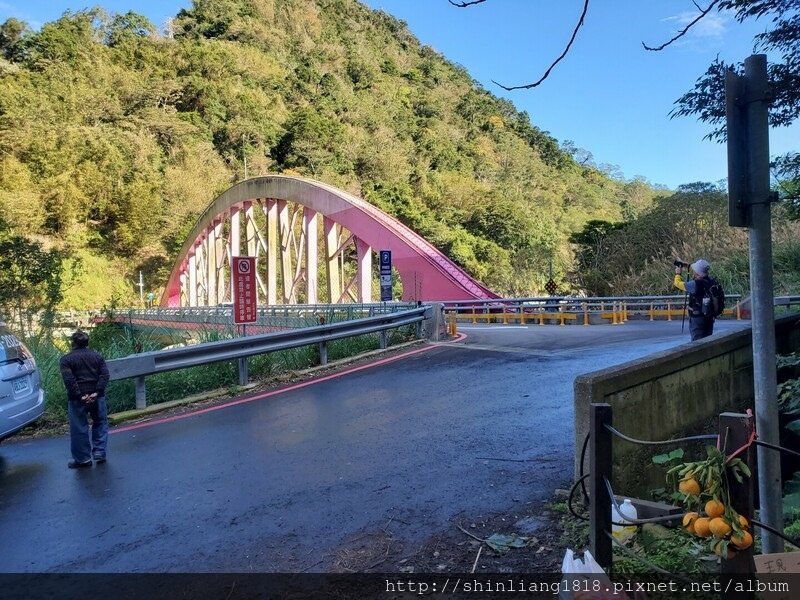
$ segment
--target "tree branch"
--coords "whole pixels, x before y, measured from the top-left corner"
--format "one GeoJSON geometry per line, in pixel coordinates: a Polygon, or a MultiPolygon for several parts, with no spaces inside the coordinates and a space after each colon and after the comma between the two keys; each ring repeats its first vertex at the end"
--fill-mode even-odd
{"type": "Polygon", "coordinates": [[[644,48],[649,51],[660,51],[670,45],[677,40],[685,35],[694,25],[708,14],[719,2],[719,0],[713,0],[709,6],[704,10],[695,2],[693,2],[700,12],[700,14],[676,35],[671,39],[660,46],[656,47],[651,47],[642,42],[644,48]]]}
{"type": "MultiPolygon", "coordinates": [[[[568,53],[577,35],[578,31],[583,25],[589,4],[589,0],[585,0],[583,10],[579,20],[565,49],[562,53],[550,66],[539,80],[531,84],[508,87],[492,80],[492,82],[507,91],[522,89],[530,89],[538,86],[547,78],[553,69],[568,53]]],[[[485,1],[483,0],[473,0],[475,3],[485,1]]]]}

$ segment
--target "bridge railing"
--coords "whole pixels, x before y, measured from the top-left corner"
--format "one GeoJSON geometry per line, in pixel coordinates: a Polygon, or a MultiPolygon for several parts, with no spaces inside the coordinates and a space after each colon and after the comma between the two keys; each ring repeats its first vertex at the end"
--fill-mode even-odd
{"type": "Polygon", "coordinates": [[[111,380],[135,378],[136,409],[146,408],[146,394],[145,377],[152,374],[198,366],[209,363],[239,359],[239,384],[247,384],[247,358],[250,356],[318,344],[320,351],[320,364],[327,364],[327,344],[331,341],[373,333],[380,333],[380,348],[387,348],[387,334],[389,330],[416,324],[418,337],[421,333],[422,321],[432,317],[432,306],[421,306],[405,310],[352,320],[217,341],[158,351],[145,352],[107,361],[111,380]]]}
{"type": "MultiPolygon", "coordinates": [[[[586,325],[600,323],[620,324],[630,319],[665,319],[682,318],[686,311],[686,295],[662,296],[571,297],[562,296],[519,298],[511,298],[495,300],[469,300],[444,302],[444,307],[450,322],[543,324],[548,323],[564,324],[569,323],[586,325]]],[[[741,295],[730,295],[725,297],[727,306],[722,317],[738,319],[749,318],[749,309],[744,309],[741,295]]],[[[800,304],[800,296],[775,297],[775,305],[800,304]]]]}

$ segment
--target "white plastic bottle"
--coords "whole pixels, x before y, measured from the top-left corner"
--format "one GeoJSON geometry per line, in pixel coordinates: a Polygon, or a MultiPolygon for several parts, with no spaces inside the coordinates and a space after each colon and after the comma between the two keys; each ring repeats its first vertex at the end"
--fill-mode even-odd
{"type": "Polygon", "coordinates": [[[638,517],[637,510],[629,498],[625,498],[619,507],[619,512],[612,505],[612,521],[616,523],[620,523],[620,525],[612,524],[612,533],[618,538],[626,538],[636,532],[636,525],[633,524],[638,517]]]}

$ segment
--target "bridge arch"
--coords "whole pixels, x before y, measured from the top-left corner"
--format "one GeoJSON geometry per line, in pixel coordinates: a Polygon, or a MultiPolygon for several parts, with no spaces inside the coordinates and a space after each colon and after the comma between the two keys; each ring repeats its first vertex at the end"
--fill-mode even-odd
{"type": "Polygon", "coordinates": [[[500,297],[472,278],[432,245],[397,220],[360,198],[320,182],[294,176],[272,175],[247,179],[235,185],[216,198],[198,219],[180,251],[161,299],[161,306],[202,306],[231,302],[230,267],[234,256],[256,256],[258,304],[372,302],[372,253],[386,249],[391,250],[393,267],[399,274],[403,285],[402,301],[491,299],[500,297]],[[324,287],[319,286],[320,265],[325,271],[324,287]]]}

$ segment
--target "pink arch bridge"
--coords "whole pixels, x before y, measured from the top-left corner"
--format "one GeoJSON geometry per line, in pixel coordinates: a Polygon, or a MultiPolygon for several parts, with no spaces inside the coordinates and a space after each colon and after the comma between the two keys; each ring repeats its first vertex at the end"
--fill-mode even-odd
{"type": "Polygon", "coordinates": [[[256,256],[258,303],[267,305],[366,302],[373,302],[373,251],[391,250],[393,267],[399,275],[402,286],[402,301],[493,299],[499,296],[472,278],[432,245],[398,221],[362,199],[323,183],[291,176],[274,175],[247,179],[229,189],[214,200],[198,220],[181,249],[161,300],[161,306],[211,306],[232,301],[230,272],[233,256],[256,256]]]}

